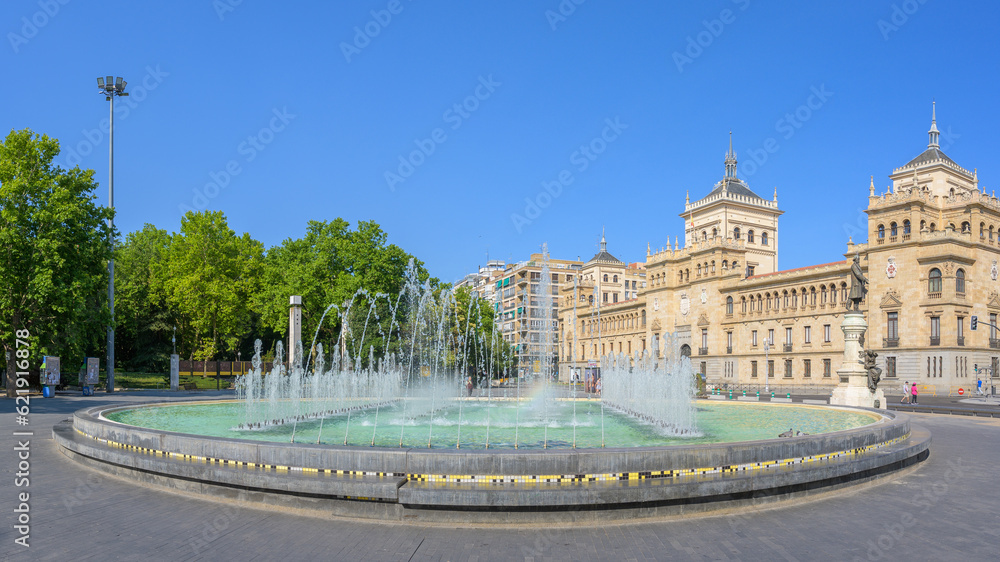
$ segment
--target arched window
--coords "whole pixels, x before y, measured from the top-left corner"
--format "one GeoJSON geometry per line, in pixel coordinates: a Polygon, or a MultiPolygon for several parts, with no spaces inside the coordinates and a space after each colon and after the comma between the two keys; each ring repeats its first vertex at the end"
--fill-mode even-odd
{"type": "Polygon", "coordinates": [[[827,290],[826,286],[822,286],[821,289],[821,301],[820,299],[821,304],[826,304],[827,298],[827,290]]]}
{"type": "Polygon", "coordinates": [[[908,219],[903,221],[903,234],[905,235],[910,234],[911,230],[911,227],[910,222],[908,219]]]}
{"type": "Polygon", "coordinates": [[[923,231],[926,227],[926,222],[925,220],[921,220],[920,223],[920,231],[923,231]]]}
{"type": "Polygon", "coordinates": [[[733,314],[733,304],[734,304],[732,296],[728,296],[726,300],[726,314],[730,315],[733,314]]]}
{"type": "Polygon", "coordinates": [[[836,304],[837,302],[837,289],[836,285],[832,284],[831,283],[830,290],[831,294],[830,299],[830,303],[832,304],[836,304]]]}
{"type": "Polygon", "coordinates": [[[646,311],[642,309],[641,314],[641,326],[644,327],[646,326],[646,311]]]}
{"type": "Polygon", "coordinates": [[[609,278],[610,277],[606,274],[603,275],[603,280],[604,282],[608,282],[609,278]]]}
{"type": "Polygon", "coordinates": [[[745,314],[747,311],[747,304],[746,297],[742,297],[741,300],[742,313],[745,314]]]}
{"type": "Polygon", "coordinates": [[[849,294],[846,282],[842,282],[840,288],[841,302],[847,302],[849,294]]]}
{"type": "Polygon", "coordinates": [[[769,245],[768,244],[768,233],[766,232],[762,232],[761,235],[761,244],[765,246],[769,245]]]}
{"type": "Polygon", "coordinates": [[[962,223],[961,228],[961,232],[964,233],[971,232],[971,227],[970,223],[966,221],[962,223]]]}
{"type": "Polygon", "coordinates": [[[713,228],[712,231],[712,237],[715,238],[717,237],[717,228],[713,228]]]}
{"type": "Polygon", "coordinates": [[[696,275],[699,276],[701,275],[702,268],[700,262],[697,266],[697,271],[696,275]]]}
{"type": "Polygon", "coordinates": [[[737,226],[733,231],[733,236],[735,240],[739,240],[740,238],[740,230],[737,226]]]}
{"type": "Polygon", "coordinates": [[[594,304],[594,297],[595,296],[591,295],[589,297],[589,304],[592,305],[594,304]]]}
{"type": "Polygon", "coordinates": [[[815,287],[810,287],[810,304],[814,306],[816,305],[816,291],[815,287]]]}
{"type": "Polygon", "coordinates": [[[616,283],[618,282],[618,277],[619,276],[615,275],[613,277],[613,282],[616,283]]]}
{"type": "Polygon", "coordinates": [[[942,289],[942,279],[941,272],[938,268],[934,268],[930,270],[928,281],[928,293],[940,293],[942,289]]]}
{"type": "Polygon", "coordinates": [[[711,265],[711,273],[714,274],[716,269],[716,265],[714,260],[712,260],[711,265]]]}
{"type": "Polygon", "coordinates": [[[956,272],[956,293],[965,293],[965,273],[964,269],[958,269],[956,272]]]}
{"type": "Polygon", "coordinates": [[[754,243],[754,231],[752,230],[748,230],[747,235],[747,242],[750,243],[754,243]]]}
{"type": "Polygon", "coordinates": [[[877,236],[879,239],[883,239],[885,235],[885,229],[884,225],[880,224],[877,227],[877,236]]]}
{"type": "Polygon", "coordinates": [[[936,224],[932,222],[929,226],[929,231],[931,232],[935,232],[936,230],[936,224]]]}
{"type": "Polygon", "coordinates": [[[722,268],[724,269],[728,269],[728,260],[723,260],[722,263],[722,268]]]}
{"type": "Polygon", "coordinates": [[[890,236],[894,237],[897,236],[897,223],[893,222],[891,223],[890,224],[890,236]]]}
{"type": "Polygon", "coordinates": [[[797,301],[797,290],[793,289],[791,294],[792,302],[792,306],[793,308],[798,306],[797,301]]]}
{"type": "Polygon", "coordinates": [[[789,305],[789,295],[787,290],[783,292],[783,307],[788,309],[789,305]]]}
{"type": "Polygon", "coordinates": [[[707,232],[703,230],[702,233],[702,240],[707,240],[707,232]]]}
{"type": "Polygon", "coordinates": [[[988,238],[990,242],[992,242],[994,238],[994,227],[991,225],[989,228],[988,234],[988,238]]]}

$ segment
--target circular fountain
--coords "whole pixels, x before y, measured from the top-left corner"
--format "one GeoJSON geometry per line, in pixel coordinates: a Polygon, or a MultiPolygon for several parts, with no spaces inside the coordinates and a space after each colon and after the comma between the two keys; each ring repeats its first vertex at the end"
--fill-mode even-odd
{"type": "MultiPolygon", "coordinates": [[[[485,340],[458,320],[452,294],[436,296],[411,280],[404,293],[383,323],[372,311],[387,298],[358,293],[370,305],[361,330],[343,321],[344,331],[361,334],[358,340],[339,335],[329,362],[318,344],[303,367],[301,351],[286,369],[279,345],[273,369],[266,373],[258,343],[251,372],[237,380],[237,399],[84,409],[53,429],[64,454],[95,468],[177,490],[283,506],[313,513],[408,521],[487,522],[577,521],[585,519],[646,517],[752,504],[868,480],[914,463],[926,456],[930,436],[901,415],[883,411],[815,406],[723,403],[693,400],[694,378],[689,360],[679,354],[679,343],[669,333],[648,352],[604,357],[602,361],[603,396],[599,398],[553,384],[546,370],[529,382],[498,366],[497,339],[485,340]],[[365,339],[373,317],[385,347],[380,354],[365,339]],[[391,337],[409,344],[396,353],[388,352],[391,337]],[[467,395],[470,375],[480,383],[474,396],[467,395]]],[[[341,319],[350,318],[353,301],[345,307],[341,319]]],[[[552,298],[547,289],[537,298],[552,298]]]]}

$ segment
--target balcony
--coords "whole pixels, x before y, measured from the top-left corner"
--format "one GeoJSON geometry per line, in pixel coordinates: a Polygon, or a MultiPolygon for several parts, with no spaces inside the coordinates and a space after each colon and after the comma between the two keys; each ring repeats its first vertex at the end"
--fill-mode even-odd
{"type": "Polygon", "coordinates": [[[930,339],[930,345],[933,346],[939,346],[940,344],[940,336],[931,336],[930,339]]]}
{"type": "Polygon", "coordinates": [[[699,347],[698,352],[699,355],[707,355],[708,353],[708,348],[706,347],[699,347]]]}
{"type": "Polygon", "coordinates": [[[793,346],[791,343],[787,343],[783,345],[783,351],[786,353],[792,352],[793,346]]]}
{"type": "Polygon", "coordinates": [[[883,348],[895,348],[899,346],[899,340],[897,336],[893,338],[883,338],[883,348]]]}
{"type": "Polygon", "coordinates": [[[964,346],[965,344],[965,340],[964,336],[957,336],[957,345],[960,346],[964,346]]]}
{"type": "Polygon", "coordinates": [[[726,351],[727,349],[727,354],[732,354],[732,346],[727,346],[726,351]]]}
{"type": "Polygon", "coordinates": [[[989,347],[992,349],[1000,349],[1000,339],[994,338],[990,338],[989,343],[989,347]]]}

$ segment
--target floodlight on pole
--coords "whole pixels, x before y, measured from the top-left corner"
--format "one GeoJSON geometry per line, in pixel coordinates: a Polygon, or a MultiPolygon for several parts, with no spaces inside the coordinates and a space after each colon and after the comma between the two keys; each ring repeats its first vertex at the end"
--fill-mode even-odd
{"type": "MultiPolygon", "coordinates": [[[[114,206],[113,174],[114,166],[113,152],[114,148],[114,98],[130,95],[124,91],[127,83],[120,77],[115,78],[109,75],[104,78],[98,77],[99,93],[105,95],[106,101],[110,101],[109,163],[109,197],[108,206],[113,212],[114,206]]],[[[107,329],[107,392],[114,392],[114,261],[113,257],[114,247],[114,224],[112,215],[108,222],[111,229],[112,256],[108,263],[109,283],[108,293],[109,297],[109,304],[110,322],[107,329]]]]}

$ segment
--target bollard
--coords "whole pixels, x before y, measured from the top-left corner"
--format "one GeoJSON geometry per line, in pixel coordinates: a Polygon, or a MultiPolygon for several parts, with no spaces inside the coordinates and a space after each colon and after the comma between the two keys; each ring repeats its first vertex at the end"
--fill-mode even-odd
{"type": "Polygon", "coordinates": [[[771,393],[771,398],[773,399],[775,397],[775,393],[773,390],[771,393]]]}
{"type": "Polygon", "coordinates": [[[791,395],[790,392],[786,394],[786,398],[790,400],[791,399],[791,395]]]}
{"type": "Polygon", "coordinates": [[[729,398],[730,400],[733,399],[733,395],[732,397],[733,392],[731,389],[729,392],[729,398]]]}
{"type": "Polygon", "coordinates": [[[759,389],[756,393],[756,396],[759,400],[760,394],[759,389]]]}
{"type": "Polygon", "coordinates": [[[742,393],[745,398],[746,395],[746,390],[743,390],[742,393]]]}

